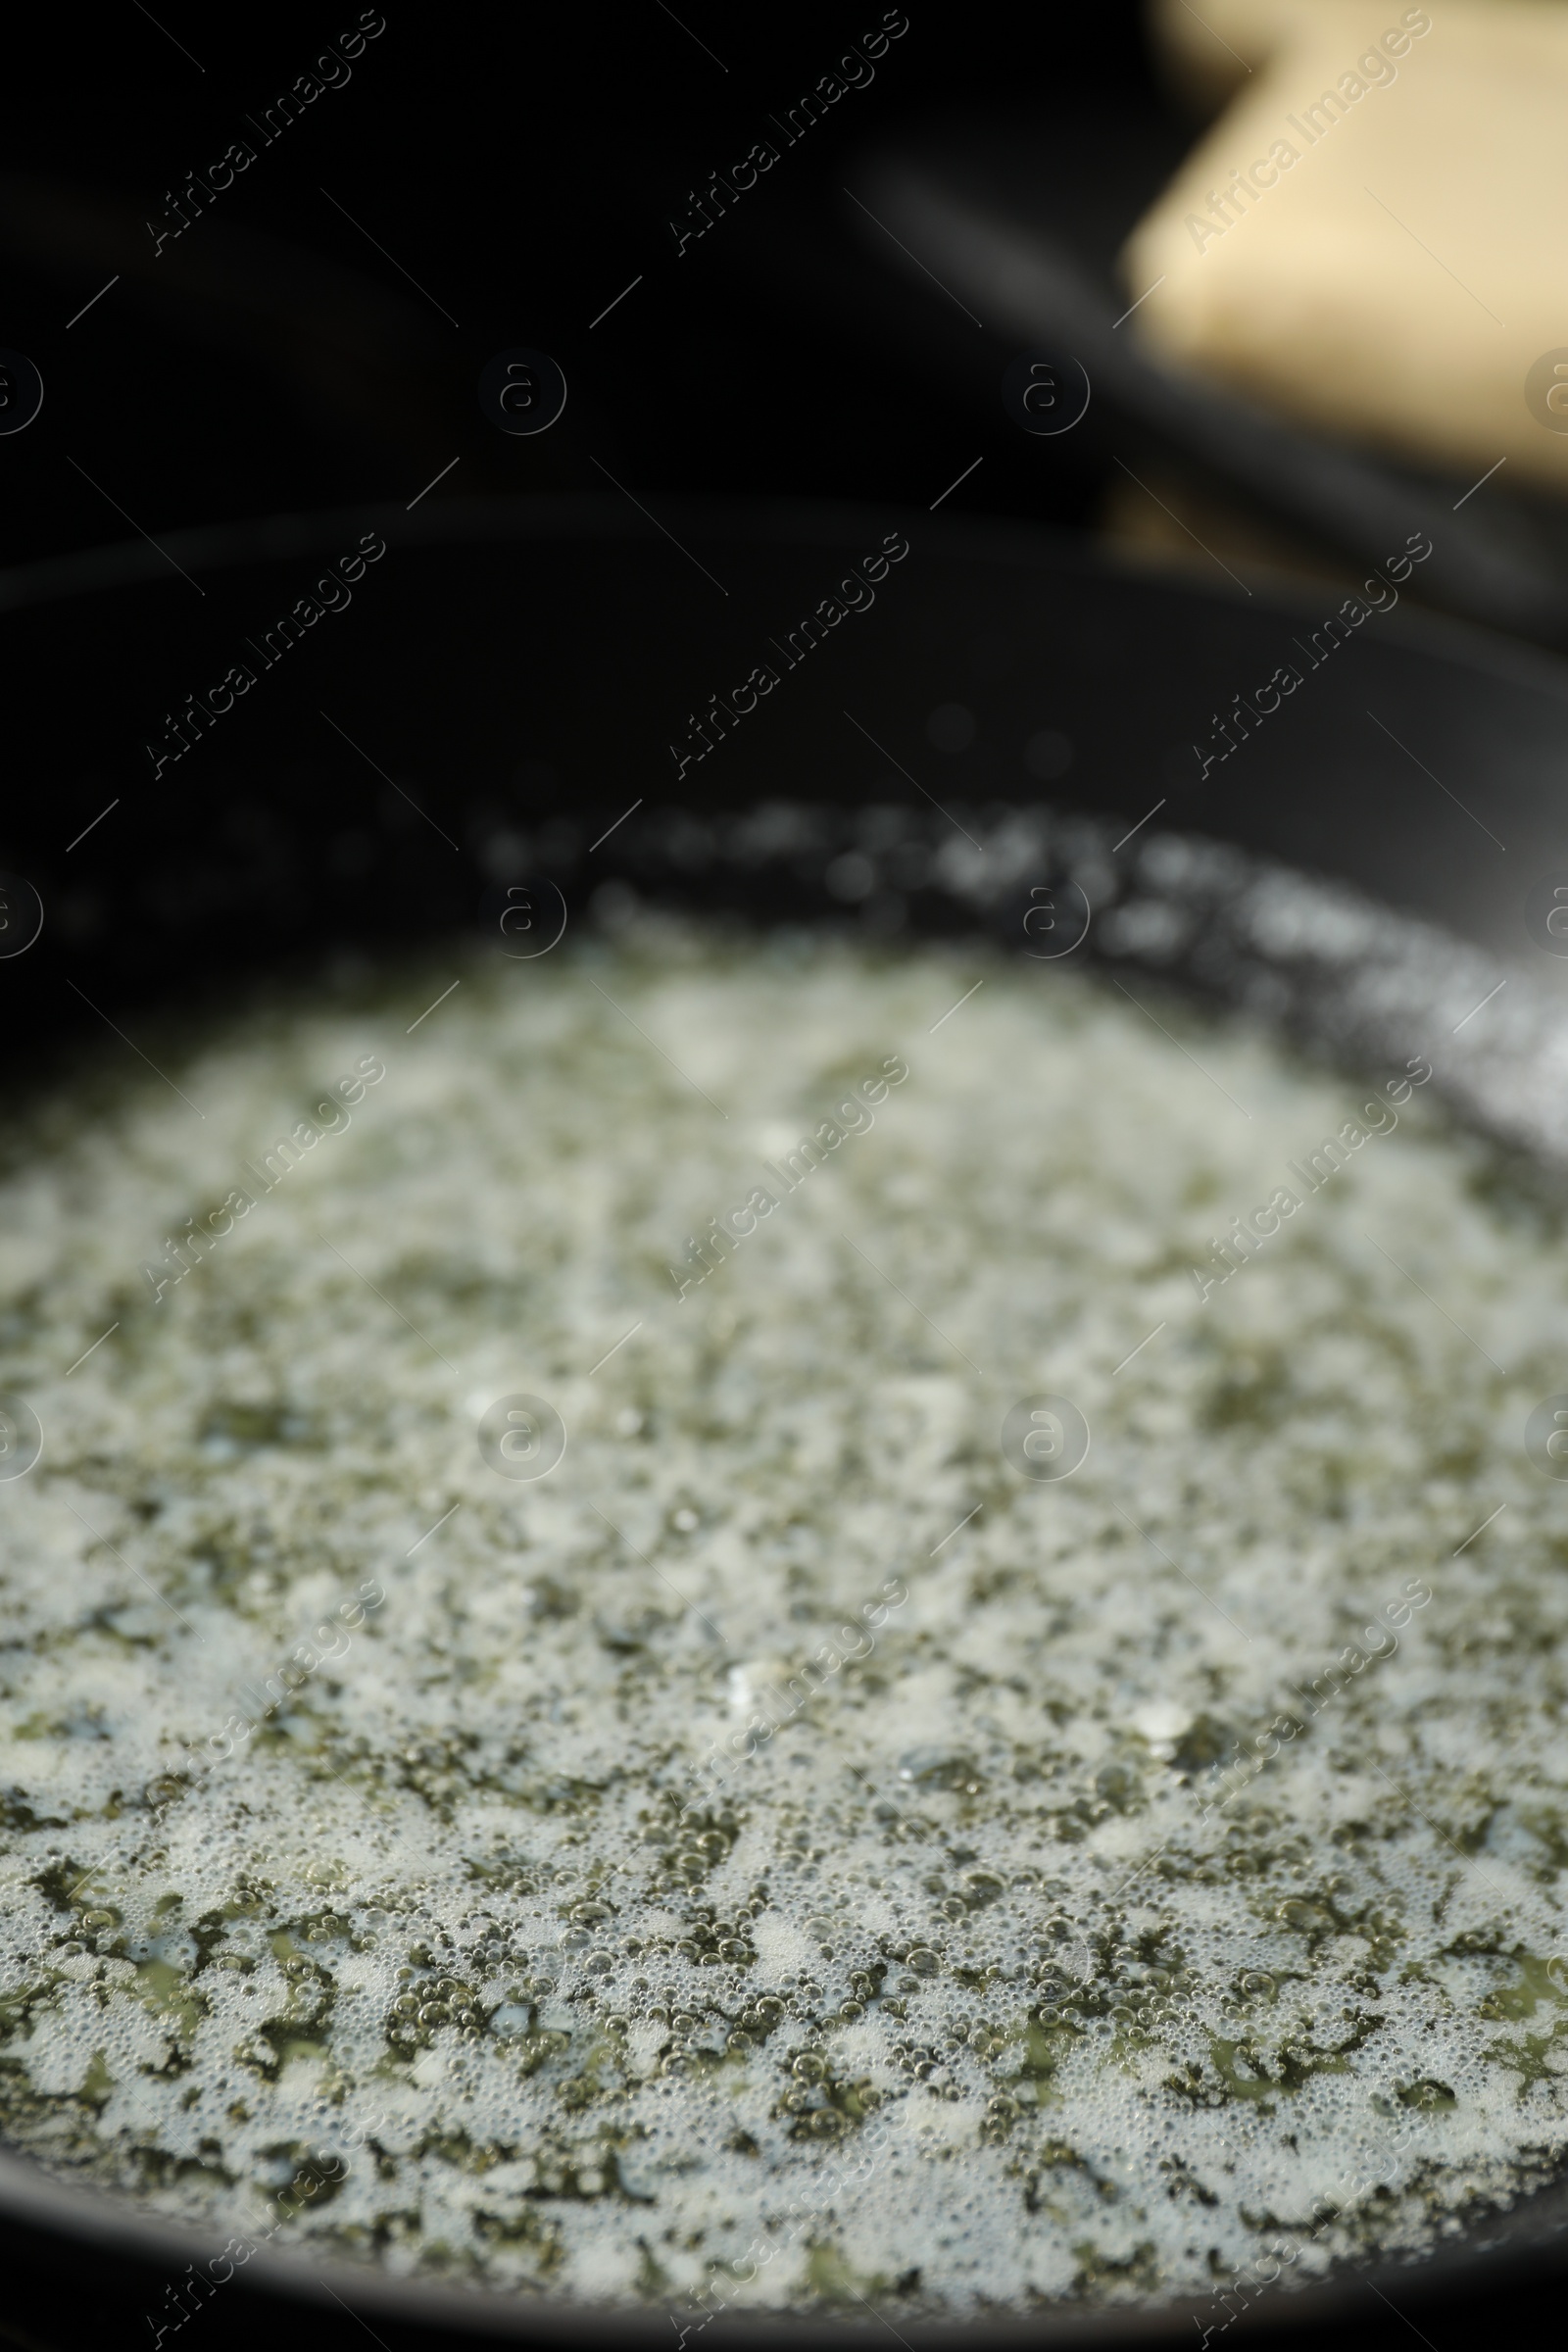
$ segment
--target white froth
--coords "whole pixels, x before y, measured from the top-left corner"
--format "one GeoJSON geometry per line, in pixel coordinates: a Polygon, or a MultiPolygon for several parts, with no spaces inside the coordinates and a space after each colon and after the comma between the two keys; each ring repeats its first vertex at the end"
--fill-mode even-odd
{"type": "Polygon", "coordinates": [[[225,2237],[278,2226],[278,2192],[317,2180],[283,2230],[372,2258],[598,2300],[704,2292],[744,2305],[877,2296],[934,2310],[1202,2291],[1283,2246],[1300,2277],[1360,2246],[1424,2246],[1450,2214],[1546,2176],[1568,2145],[1561,1872],[1568,1493],[1525,1462],[1524,1418],[1559,1386],[1568,1270],[1558,1227],[1413,1098],[1204,1305],[1189,1271],[1366,1099],[1244,1029],[1141,1011],[1068,973],[977,955],[713,941],[651,924],[525,966],[462,966],[463,987],[409,1034],[451,968],[370,1001],[279,1008],[196,1051],[157,1078],[47,1109],[22,1139],[0,1196],[0,1380],[44,1425],[43,1461],[0,1490],[6,1648],[0,1667],[0,2119],[13,2141],[225,2237]],[[1074,1401],[1094,1442],[1070,1480],[1026,1480],[1003,1455],[1003,1415],[1047,1394],[1074,1401]],[[541,1396],[566,1426],[564,1460],[535,1484],[499,1476],[475,1438],[488,1404],[541,1396]],[[248,1184],[256,1203],[156,1305],[141,1269],[165,1238],[248,1184]],[[270,1192],[241,1172],[368,1060],[386,1072],[270,1192]],[[760,1189],[778,1202],[700,1284],[687,1248],[760,1189]],[[788,1190],[788,1155],[831,1118],[845,1134],[788,1190]],[[273,1704],[265,1689],[301,1642],[319,1660],[273,1704]]]}

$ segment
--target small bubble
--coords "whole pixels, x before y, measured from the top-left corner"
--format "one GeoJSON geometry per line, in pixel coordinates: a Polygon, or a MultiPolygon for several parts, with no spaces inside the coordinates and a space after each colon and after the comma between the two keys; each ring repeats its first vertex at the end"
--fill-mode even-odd
{"type": "Polygon", "coordinates": [[[612,936],[625,930],[636,920],[641,905],[639,894],[632,886],[618,879],[612,879],[600,884],[589,900],[589,912],[598,926],[612,936]]]}
{"type": "Polygon", "coordinates": [[[871,859],[861,853],[852,851],[835,858],[827,866],[824,879],[829,894],[843,904],[857,904],[868,898],[876,886],[877,878],[876,868],[871,859]]]}

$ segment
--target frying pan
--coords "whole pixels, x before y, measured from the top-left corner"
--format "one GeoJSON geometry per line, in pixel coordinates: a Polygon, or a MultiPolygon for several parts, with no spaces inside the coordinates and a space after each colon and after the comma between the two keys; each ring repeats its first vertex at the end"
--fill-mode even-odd
{"type": "MultiPolygon", "coordinates": [[[[823,874],[854,844],[874,869],[882,843],[1039,822],[1043,876],[1095,870],[1113,912],[1148,844],[1174,833],[1233,846],[1232,876],[1274,860],[1325,879],[1324,908],[1360,906],[1362,941],[1448,938],[1447,966],[1510,977],[1551,1027],[1568,970],[1531,932],[1530,889],[1568,867],[1568,667],[1462,626],[1385,609],[1352,625],[1315,664],[1307,655],[1338,593],[1281,585],[1249,599],[1118,569],[1028,529],[864,509],[727,509],[659,502],[657,519],[612,498],[464,502],[290,516],[119,546],[0,575],[11,661],[11,786],[0,821],[0,868],[32,884],[45,908],[37,942],[0,966],[13,1094],[79,1059],[149,1048],[165,1023],[218,1016],[255,987],[344,955],[376,959],[473,925],[485,888],[517,871],[557,880],[581,920],[605,887],[732,914],[946,932],[986,925],[1020,945],[1029,872],[987,894],[953,884],[832,896],[823,874]],[[1302,682],[1224,759],[1211,759],[1215,718],[1293,660],[1302,682]],[[286,638],[273,627],[342,557],[376,544],[346,604],[286,638]],[[865,558],[900,545],[874,594],[808,646],[799,626],[865,558]],[[739,856],[733,816],[775,802],[766,850],[739,856]],[[255,680],[225,708],[210,691],[237,663],[255,680]],[[777,681],[752,708],[734,691],[761,664],[777,681]]],[[[900,2339],[1088,2337],[1106,2344],[1280,2328],[1306,2342],[1417,2333],[1434,2347],[1540,2325],[1561,2291],[1568,2191],[1557,2186],[1474,2223],[1440,2255],[1263,2297],[1247,2313],[1219,2303],[893,2327],[900,2339]]],[[[165,2288],[214,2250],[194,2234],[0,2152],[0,2336],[24,2345],[153,2342],[165,2288]]],[[[275,2255],[261,2255],[166,2341],[411,2347],[487,2339],[669,2343],[671,2316],[575,2310],[275,2255]]],[[[1169,978],[1247,999],[1258,959],[1205,954],[1230,917],[1217,904],[1169,978]]],[[[818,2320],[717,2317],[713,2337],[879,2338],[892,2323],[861,2313],[818,2320]]],[[[1530,1037],[1514,1053],[1521,1134],[1532,1102],[1530,1037]]],[[[1321,970],[1289,1001],[1309,1032],[1324,998],[1321,970]]],[[[1360,1050],[1338,1016],[1315,1020],[1324,1052],[1360,1050]]],[[[1102,903],[1082,952],[1105,953],[1102,903]]]]}

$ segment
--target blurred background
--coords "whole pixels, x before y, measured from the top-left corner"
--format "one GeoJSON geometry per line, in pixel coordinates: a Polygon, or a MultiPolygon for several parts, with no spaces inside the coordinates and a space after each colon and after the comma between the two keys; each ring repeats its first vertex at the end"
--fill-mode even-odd
{"type": "Polygon", "coordinates": [[[24,120],[14,108],[0,191],[6,291],[0,340],[34,360],[47,385],[38,422],[0,450],[9,564],[122,537],[125,522],[66,453],[151,533],[285,510],[411,498],[444,465],[462,462],[430,496],[604,487],[589,451],[632,488],[926,502],[982,450],[989,457],[961,503],[1089,528],[1104,499],[1107,460],[1081,435],[1049,455],[1006,425],[996,386],[1016,338],[978,330],[938,292],[910,294],[841,187],[877,141],[1004,112],[1102,265],[1184,151],[1191,128],[1156,84],[1133,5],[1030,17],[918,6],[866,83],[830,107],[792,150],[773,126],[885,13],[878,4],[776,10],[621,5],[547,12],[396,7],[351,66],[267,147],[252,124],[361,14],[159,11],[159,25],[126,0],[30,79],[24,120]],[[492,353],[521,344],[555,355],[571,388],[561,423],[540,437],[505,437],[480,416],[474,384],[492,353]],[[761,139],[781,161],[678,254],[670,225],[761,139]],[[257,152],[244,171],[156,252],[153,230],[178,226],[170,207],[239,139],[257,152]]]}
{"type": "Polygon", "coordinates": [[[623,485],[641,499],[681,491],[889,502],[955,509],[1027,518],[1248,584],[1250,564],[1351,579],[1406,536],[1415,504],[1447,523],[1414,593],[1492,627],[1556,645],[1568,638],[1567,419],[1547,406],[1568,302],[1551,237],[1567,189],[1568,11],[1551,0],[1457,0],[1432,15],[1386,0],[1104,0],[1093,10],[973,12],[939,0],[762,11],[648,1],[560,12],[436,11],[158,13],[126,1],[71,30],[31,27],[31,66],[17,71],[0,185],[1,344],[34,362],[47,391],[37,421],[0,444],[6,564],[17,565],[116,539],[313,507],[430,498],[623,485]],[[550,352],[570,387],[560,423],[538,436],[503,435],[481,414],[474,387],[487,359],[518,345],[550,352]],[[1067,431],[1020,430],[1000,396],[1004,368],[1025,350],[1056,359],[1064,408],[1075,363],[1094,387],[1084,419],[1067,431]]]}
{"type": "MultiPolygon", "coordinates": [[[[1348,596],[1384,654],[1424,617],[1427,655],[1506,662],[1544,699],[1528,759],[1550,769],[1568,622],[1568,293],[1555,232],[1568,208],[1568,0],[1108,0],[1091,11],[975,12],[944,0],[758,11],[634,0],[558,13],[348,7],[314,21],[250,10],[206,17],[124,0],[87,20],[30,24],[15,55],[0,176],[0,601],[9,648],[11,790],[0,798],[0,869],[24,876],[50,910],[38,953],[9,965],[13,1042],[93,1019],[100,989],[151,1001],[198,969],[466,922],[506,840],[566,812],[587,844],[638,796],[664,814],[680,790],[913,799],[926,752],[960,796],[1056,790],[1121,811],[1176,794],[1185,822],[1238,828],[1219,792],[1273,794],[1298,826],[1276,852],[1344,870],[1347,827],[1313,831],[1323,759],[1335,759],[1361,836],[1396,823],[1390,757],[1429,773],[1459,720],[1420,753],[1368,734],[1353,663],[1233,767],[1207,772],[1251,624],[1263,676],[1348,596]],[[881,772],[834,762],[801,690],[737,761],[676,776],[664,738],[819,590],[806,543],[904,528],[954,560],[949,525],[1024,527],[1058,585],[1032,620],[947,622],[957,575],[909,565],[901,628],[931,631],[881,772]],[[369,525],[395,544],[360,608],[178,761],[179,715],[309,584],[369,525]],[[718,527],[725,502],[765,502],[773,547],[719,604],[713,570],[668,545],[718,527]],[[998,696],[1008,664],[1035,714],[1009,749],[997,725],[932,735],[914,701],[998,696]],[[546,430],[514,431],[480,381],[516,352],[557,388],[546,430]],[[1180,605],[1078,593],[1084,557],[1205,592],[1180,605]],[[629,529],[656,544],[669,577],[645,594],[637,559],[611,597],[593,535],[629,529]]],[[[1460,795],[1485,789],[1493,708],[1470,697],[1460,795]]],[[[856,662],[892,659],[875,623],[856,662]]]]}

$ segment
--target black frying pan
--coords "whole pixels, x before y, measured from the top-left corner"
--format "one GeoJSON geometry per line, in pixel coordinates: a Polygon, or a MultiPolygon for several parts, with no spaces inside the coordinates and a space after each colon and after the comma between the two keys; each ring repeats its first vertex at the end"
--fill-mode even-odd
{"type": "MultiPolygon", "coordinates": [[[[0,827],[0,867],[34,886],[45,913],[36,944],[0,965],[12,1083],[54,1075],[79,1045],[112,1056],[152,1039],[162,1018],[215,1012],[253,981],[349,950],[382,955],[473,922],[485,887],[520,868],[559,881],[577,915],[604,882],[733,913],[955,930],[982,922],[1017,939],[1029,897],[1023,882],[985,901],[934,887],[835,897],[822,878],[845,845],[994,827],[1008,807],[1074,808],[1099,862],[1129,826],[1202,834],[1355,886],[1399,915],[1424,917],[1555,991],[1568,973],[1531,938],[1527,893],[1568,862],[1568,669],[1459,628],[1385,611],[1355,622],[1314,665],[1309,650],[1338,595],[1298,589],[1249,601],[1103,568],[1033,532],[867,511],[660,509],[659,528],[609,499],[468,503],[294,517],[118,547],[0,576],[10,653],[12,759],[0,827]],[[724,815],[768,798],[812,805],[770,857],[739,864],[725,854],[724,815]],[[1216,718],[1291,662],[1301,684],[1206,768],[1216,718]],[[875,604],[824,625],[808,649],[800,627],[866,559],[907,544],[875,584],[875,604]],[[343,609],[279,634],[290,612],[366,541],[378,546],[343,609]],[[229,706],[211,692],[238,664],[255,678],[229,706]],[[754,708],[734,692],[760,666],[777,676],[754,708]]],[[[1394,2308],[1435,2347],[1538,2327],[1559,2301],[1568,2194],[1550,2189],[1436,2258],[1260,2301],[982,2324],[987,2335],[1185,2340],[1234,2328],[1404,2337],[1394,2308]]],[[[0,2154],[0,2338],[37,2347],[154,2341],[145,2315],[211,2246],[0,2154]]],[[[165,2342],[435,2345],[477,2335],[669,2343],[669,2316],[581,2313],[260,2257],[165,2342]]],[[[714,2337],[807,2328],[813,2338],[885,2331],[864,2314],[854,2321],[712,2321],[714,2337]]],[[[900,2339],[954,2332],[899,2321],[900,2339]]]]}

